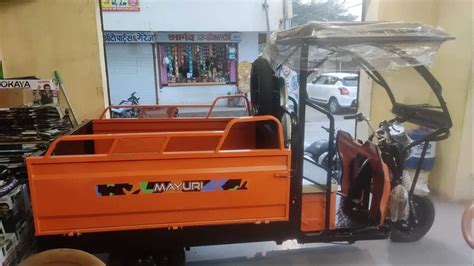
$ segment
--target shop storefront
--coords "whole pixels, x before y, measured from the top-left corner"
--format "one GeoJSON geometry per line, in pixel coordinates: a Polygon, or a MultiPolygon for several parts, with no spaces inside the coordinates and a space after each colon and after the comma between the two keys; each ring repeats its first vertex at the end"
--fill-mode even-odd
{"type": "MultiPolygon", "coordinates": [[[[241,62],[251,62],[257,57],[258,49],[258,33],[222,32],[160,32],[156,33],[144,32],[106,32],[105,37],[111,101],[116,104],[129,96],[131,92],[136,91],[141,104],[184,104],[209,103],[218,96],[238,93],[239,69],[241,62]]],[[[221,104],[225,104],[224,100],[221,104]]]]}
{"type": "Polygon", "coordinates": [[[238,81],[238,71],[239,43],[241,40],[241,33],[230,32],[222,33],[198,32],[168,32],[166,33],[157,33],[157,49],[159,57],[159,69],[160,85],[159,94],[161,103],[202,103],[210,102],[214,98],[221,95],[234,94],[236,91],[236,85],[238,81]]]}

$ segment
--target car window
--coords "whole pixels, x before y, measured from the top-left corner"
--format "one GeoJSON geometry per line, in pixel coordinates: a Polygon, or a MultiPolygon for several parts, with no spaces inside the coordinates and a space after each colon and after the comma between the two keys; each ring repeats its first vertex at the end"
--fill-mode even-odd
{"type": "Polygon", "coordinates": [[[325,83],[327,79],[327,78],[326,76],[322,76],[320,77],[316,80],[315,84],[325,84],[325,83]]]}
{"type": "Polygon", "coordinates": [[[333,85],[339,80],[336,78],[332,77],[328,77],[324,84],[327,85],[333,85]]]}
{"type": "Polygon", "coordinates": [[[342,80],[343,85],[348,86],[356,87],[358,84],[358,78],[356,77],[347,77],[343,79],[342,80]]]}

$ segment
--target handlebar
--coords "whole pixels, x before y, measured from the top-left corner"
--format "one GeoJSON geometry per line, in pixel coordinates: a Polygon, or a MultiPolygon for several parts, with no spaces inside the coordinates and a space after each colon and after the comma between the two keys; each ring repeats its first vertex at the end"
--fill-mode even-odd
{"type": "Polygon", "coordinates": [[[330,133],[330,129],[328,127],[322,126],[321,127],[321,128],[328,132],[329,133],[330,133]]]}
{"type": "Polygon", "coordinates": [[[357,118],[357,114],[352,114],[354,115],[348,115],[343,117],[343,119],[347,120],[352,119],[356,119],[357,118]]]}
{"type": "Polygon", "coordinates": [[[356,119],[358,121],[356,122],[369,121],[367,118],[368,117],[365,117],[363,113],[360,112],[355,114],[344,116],[343,118],[346,120],[352,119],[356,119]]]}

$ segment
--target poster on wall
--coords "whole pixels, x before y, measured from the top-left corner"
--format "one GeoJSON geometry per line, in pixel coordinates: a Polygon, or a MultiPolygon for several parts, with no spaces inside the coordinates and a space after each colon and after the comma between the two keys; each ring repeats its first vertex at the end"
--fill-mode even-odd
{"type": "Polygon", "coordinates": [[[23,88],[32,89],[33,93],[34,103],[43,105],[48,104],[58,104],[58,88],[53,80],[33,80],[29,79],[21,80],[14,80],[6,79],[4,80],[0,79],[0,89],[4,89],[23,88]]]}
{"type": "Polygon", "coordinates": [[[140,11],[140,7],[139,0],[101,0],[102,7],[102,11],[140,11]]]}

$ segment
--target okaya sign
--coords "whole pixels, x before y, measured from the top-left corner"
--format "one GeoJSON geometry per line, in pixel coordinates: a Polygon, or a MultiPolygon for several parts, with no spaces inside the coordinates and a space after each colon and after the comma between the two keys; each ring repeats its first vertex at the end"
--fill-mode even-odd
{"type": "Polygon", "coordinates": [[[0,80],[0,89],[7,88],[27,88],[35,90],[42,90],[44,89],[57,90],[57,88],[52,80],[0,80]]]}

